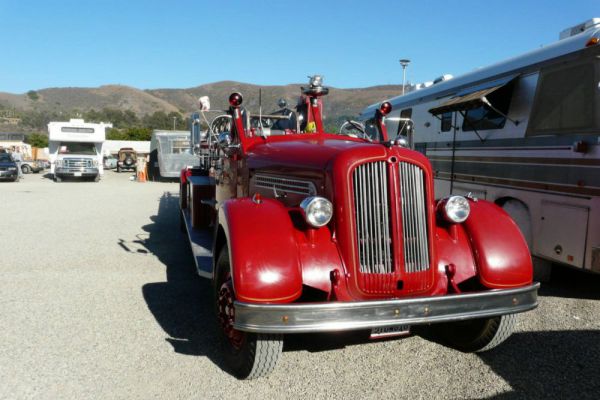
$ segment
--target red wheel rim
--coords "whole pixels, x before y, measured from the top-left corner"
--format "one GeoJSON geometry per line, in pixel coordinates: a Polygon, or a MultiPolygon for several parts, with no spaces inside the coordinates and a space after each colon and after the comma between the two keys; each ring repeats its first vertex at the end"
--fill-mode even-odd
{"type": "Polygon", "coordinates": [[[231,279],[227,279],[221,286],[219,290],[218,300],[218,316],[221,327],[231,346],[236,349],[241,349],[244,339],[244,333],[238,330],[234,329],[233,324],[235,317],[235,311],[234,304],[235,298],[231,279]]]}

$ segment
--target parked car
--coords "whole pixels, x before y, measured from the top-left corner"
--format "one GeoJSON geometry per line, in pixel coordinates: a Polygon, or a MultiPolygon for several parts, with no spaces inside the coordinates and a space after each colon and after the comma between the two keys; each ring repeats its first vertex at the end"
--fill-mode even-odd
{"type": "Polygon", "coordinates": [[[118,153],[117,162],[117,172],[121,172],[123,170],[131,170],[136,171],[137,167],[137,154],[133,148],[121,148],[118,153]]]}
{"type": "Polygon", "coordinates": [[[16,163],[11,156],[7,153],[0,153],[0,180],[9,180],[14,182],[18,181],[19,177],[18,172],[18,167],[16,163]]]}
{"type": "Polygon", "coordinates": [[[34,160],[25,160],[21,161],[21,170],[23,174],[36,173],[38,173],[44,169],[44,164],[42,161],[34,160]]]}
{"type": "Polygon", "coordinates": [[[114,155],[110,154],[111,155],[105,156],[103,158],[104,168],[107,169],[113,169],[117,168],[117,159],[114,155]]]}

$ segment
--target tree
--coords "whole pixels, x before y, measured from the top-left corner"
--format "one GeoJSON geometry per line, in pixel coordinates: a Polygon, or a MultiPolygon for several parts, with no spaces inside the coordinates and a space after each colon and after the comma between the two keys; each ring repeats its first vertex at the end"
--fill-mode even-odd
{"type": "Polygon", "coordinates": [[[43,148],[48,147],[48,136],[43,134],[36,133],[32,133],[26,137],[26,142],[32,146],[32,147],[43,148]]]}
{"type": "Polygon", "coordinates": [[[27,92],[27,96],[33,101],[37,101],[39,98],[39,96],[37,92],[33,90],[31,90],[27,92]]]}

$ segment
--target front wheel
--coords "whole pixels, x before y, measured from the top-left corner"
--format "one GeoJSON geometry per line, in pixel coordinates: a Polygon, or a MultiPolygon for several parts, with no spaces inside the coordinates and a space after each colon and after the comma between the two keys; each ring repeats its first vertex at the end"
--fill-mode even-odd
{"type": "Polygon", "coordinates": [[[433,334],[444,344],[463,352],[483,352],[494,348],[510,337],[514,330],[517,318],[515,314],[508,314],[502,316],[438,324],[432,326],[433,334]]]}
{"type": "Polygon", "coordinates": [[[28,174],[32,172],[31,167],[27,165],[22,165],[21,168],[22,173],[24,174],[28,174]]]}
{"type": "Polygon", "coordinates": [[[282,352],[283,344],[283,336],[279,334],[259,334],[244,332],[234,329],[235,311],[234,305],[235,297],[231,275],[231,270],[227,245],[220,252],[216,268],[214,284],[216,307],[221,342],[224,353],[224,358],[231,373],[239,379],[253,379],[268,375],[273,371],[282,352]]]}

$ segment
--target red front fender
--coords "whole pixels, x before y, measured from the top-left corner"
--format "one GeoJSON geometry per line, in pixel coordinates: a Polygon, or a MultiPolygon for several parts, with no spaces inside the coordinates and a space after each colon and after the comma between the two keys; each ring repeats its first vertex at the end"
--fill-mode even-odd
{"type": "Polygon", "coordinates": [[[490,288],[502,288],[526,285],[532,282],[533,273],[531,257],[525,240],[517,225],[503,209],[492,203],[481,201],[470,201],[471,213],[463,225],[470,240],[481,283],[490,288]]]}
{"type": "Polygon", "coordinates": [[[294,229],[288,211],[280,202],[270,199],[262,199],[259,204],[248,198],[227,200],[219,210],[219,222],[225,233],[229,250],[233,281],[237,299],[244,302],[286,303],[297,299],[302,294],[302,272],[298,248],[295,240],[294,229]]]}

